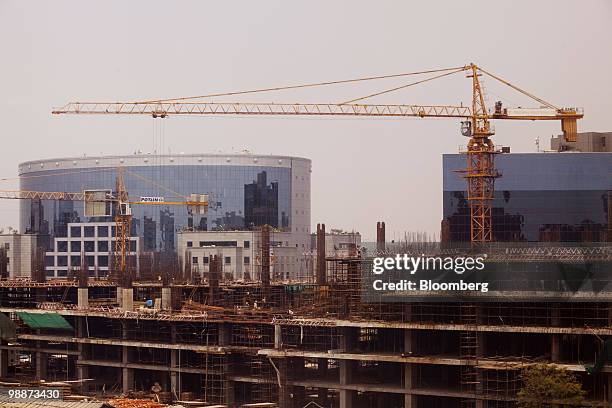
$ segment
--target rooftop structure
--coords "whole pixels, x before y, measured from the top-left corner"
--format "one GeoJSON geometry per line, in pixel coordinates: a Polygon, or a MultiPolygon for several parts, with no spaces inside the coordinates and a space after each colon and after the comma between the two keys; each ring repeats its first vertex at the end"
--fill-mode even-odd
{"type": "Polygon", "coordinates": [[[583,132],[577,134],[576,141],[566,141],[562,135],[551,138],[550,145],[551,151],[564,152],[568,152],[572,151],[579,152],[612,152],[612,132],[583,132]]]}

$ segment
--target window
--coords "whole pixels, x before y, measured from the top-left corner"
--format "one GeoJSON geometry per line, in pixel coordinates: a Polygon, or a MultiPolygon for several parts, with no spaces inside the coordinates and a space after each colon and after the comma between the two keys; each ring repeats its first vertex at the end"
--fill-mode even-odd
{"type": "Polygon", "coordinates": [[[68,241],[58,241],[57,244],[58,252],[67,252],[67,247],[68,249],[67,242],[68,241]]]}
{"type": "Polygon", "coordinates": [[[245,248],[250,248],[250,241],[244,241],[243,246],[245,248]]]}
{"type": "Polygon", "coordinates": [[[98,241],[98,252],[108,252],[109,250],[109,241],[98,241]]]}
{"type": "Polygon", "coordinates": [[[54,266],[54,257],[52,256],[46,256],[45,259],[45,266],[54,266]]]}
{"type": "Polygon", "coordinates": [[[95,261],[94,256],[86,256],[86,260],[88,267],[94,267],[95,265],[95,261]]]}
{"type": "Polygon", "coordinates": [[[231,257],[225,257],[225,264],[231,264],[231,257]]]}
{"type": "Polygon", "coordinates": [[[81,226],[71,226],[70,229],[70,236],[73,237],[81,237],[81,226]]]}
{"type": "Polygon", "coordinates": [[[244,264],[250,264],[250,257],[246,256],[244,258],[244,264]]]}
{"type": "Polygon", "coordinates": [[[107,267],[108,265],[109,257],[107,256],[99,256],[98,259],[98,266],[103,267],[107,267]]]}
{"type": "Polygon", "coordinates": [[[87,252],[94,252],[95,250],[95,242],[93,241],[85,241],[84,244],[84,251],[87,252]]]}
{"type": "Polygon", "coordinates": [[[57,259],[57,265],[60,266],[67,266],[67,256],[58,256],[57,259]]]}
{"type": "Polygon", "coordinates": [[[5,243],[5,250],[8,250],[6,251],[10,250],[10,243],[5,243]]]}
{"type": "Polygon", "coordinates": [[[79,241],[71,241],[70,246],[70,251],[73,252],[81,252],[81,242],[79,241]]]}
{"type": "Polygon", "coordinates": [[[192,257],[192,264],[197,265],[198,263],[198,257],[192,257]]]}
{"type": "Polygon", "coordinates": [[[71,256],[70,258],[71,266],[73,267],[80,266],[81,262],[81,256],[79,255],[75,255],[77,256],[71,256]]]}
{"type": "Polygon", "coordinates": [[[85,226],[84,229],[84,236],[87,237],[94,237],[95,233],[95,229],[94,226],[85,226]]]}
{"type": "Polygon", "coordinates": [[[57,277],[66,277],[67,275],[67,269],[61,269],[57,271],[57,277]]]}
{"type": "Polygon", "coordinates": [[[209,262],[209,258],[208,256],[204,256],[203,258],[203,262],[204,264],[208,264],[209,262]]]}
{"type": "Polygon", "coordinates": [[[98,236],[101,237],[108,237],[108,235],[109,231],[108,226],[98,226],[98,236]]]}
{"type": "Polygon", "coordinates": [[[193,242],[191,241],[187,241],[187,247],[193,247],[193,242]]]}

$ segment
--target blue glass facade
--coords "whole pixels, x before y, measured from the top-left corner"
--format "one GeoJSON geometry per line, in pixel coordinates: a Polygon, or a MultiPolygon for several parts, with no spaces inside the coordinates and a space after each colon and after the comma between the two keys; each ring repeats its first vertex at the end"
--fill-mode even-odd
{"type": "MultiPolygon", "coordinates": [[[[133,236],[142,237],[142,249],[146,251],[176,251],[176,231],[183,228],[191,228],[195,230],[236,230],[251,229],[257,225],[269,224],[283,231],[292,231],[292,183],[297,172],[293,167],[294,159],[310,166],[307,159],[283,158],[264,156],[246,158],[238,156],[189,156],[180,157],[146,156],[99,158],[24,163],[20,167],[20,186],[21,190],[40,191],[79,192],[86,190],[115,190],[117,169],[109,163],[124,167],[126,187],[132,201],[137,201],[142,197],[163,197],[167,201],[179,201],[193,193],[209,195],[209,209],[206,215],[189,214],[186,206],[133,205],[133,236]]],[[[75,201],[36,201],[24,200],[21,204],[21,230],[25,232],[37,232],[49,234],[51,238],[67,236],[67,224],[73,222],[97,222],[112,221],[112,217],[86,217],[84,213],[84,203],[75,201]]],[[[294,199],[310,200],[303,196],[294,199]]]]}
{"type": "MultiPolygon", "coordinates": [[[[503,175],[496,181],[492,217],[494,240],[507,241],[599,242],[609,240],[609,226],[612,215],[612,153],[531,153],[519,154],[513,153],[496,156],[496,167],[503,175]]],[[[466,159],[462,154],[443,155],[443,226],[450,241],[470,241],[470,220],[466,191],[466,182],[457,171],[466,168],[466,159]]]]}

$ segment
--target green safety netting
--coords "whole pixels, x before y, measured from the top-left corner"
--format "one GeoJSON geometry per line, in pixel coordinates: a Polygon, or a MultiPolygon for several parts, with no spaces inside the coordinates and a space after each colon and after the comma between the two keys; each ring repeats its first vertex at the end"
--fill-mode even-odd
{"type": "Polygon", "coordinates": [[[62,316],[57,313],[39,313],[17,312],[17,314],[23,321],[28,326],[33,329],[50,329],[69,330],[73,330],[73,328],[62,316]]]}
{"type": "Polygon", "coordinates": [[[16,326],[14,322],[8,317],[4,313],[0,313],[0,340],[11,340],[16,338],[16,326]]]}

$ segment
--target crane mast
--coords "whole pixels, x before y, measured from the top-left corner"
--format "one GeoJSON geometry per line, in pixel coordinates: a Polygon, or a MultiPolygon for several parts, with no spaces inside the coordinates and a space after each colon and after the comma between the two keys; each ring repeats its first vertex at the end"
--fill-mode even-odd
{"type": "Polygon", "coordinates": [[[492,222],[492,201],[494,197],[494,183],[499,174],[495,169],[494,160],[496,152],[493,142],[490,137],[494,134],[488,116],[483,93],[479,78],[479,73],[475,65],[471,63],[471,70],[468,76],[472,78],[473,94],[472,103],[471,134],[467,146],[467,167],[465,171],[465,177],[467,181],[467,198],[470,205],[470,234],[472,243],[479,244],[493,241],[492,222]]]}
{"type": "Polygon", "coordinates": [[[131,287],[132,281],[131,271],[128,267],[128,255],[131,251],[131,236],[132,214],[131,207],[125,185],[124,173],[123,168],[119,168],[117,172],[116,183],[116,189],[115,230],[115,250],[113,262],[113,274],[120,273],[116,278],[122,279],[121,283],[123,287],[131,287]]]}
{"type": "Polygon", "coordinates": [[[493,241],[492,220],[492,205],[495,179],[501,176],[495,168],[496,149],[491,137],[495,133],[490,120],[559,120],[565,139],[571,142],[576,140],[577,120],[584,116],[581,108],[559,108],[472,63],[459,67],[366,78],[282,87],[169,99],[131,102],[71,102],[53,110],[52,114],[123,115],[149,115],[155,118],[165,118],[170,115],[200,115],[204,116],[221,115],[237,115],[241,116],[262,115],[358,117],[408,117],[431,118],[462,118],[462,135],[469,137],[466,150],[467,166],[462,172],[467,181],[467,198],[470,205],[470,241],[477,245],[493,241]],[[210,98],[318,86],[438,72],[445,73],[342,103],[277,103],[211,102],[210,98]],[[433,80],[459,72],[465,72],[472,81],[472,106],[400,104],[364,104],[355,102],[433,80]],[[494,111],[486,108],[483,86],[479,78],[486,75],[539,103],[540,107],[528,109],[518,108],[502,108],[501,102],[496,102],[494,111]]]}

